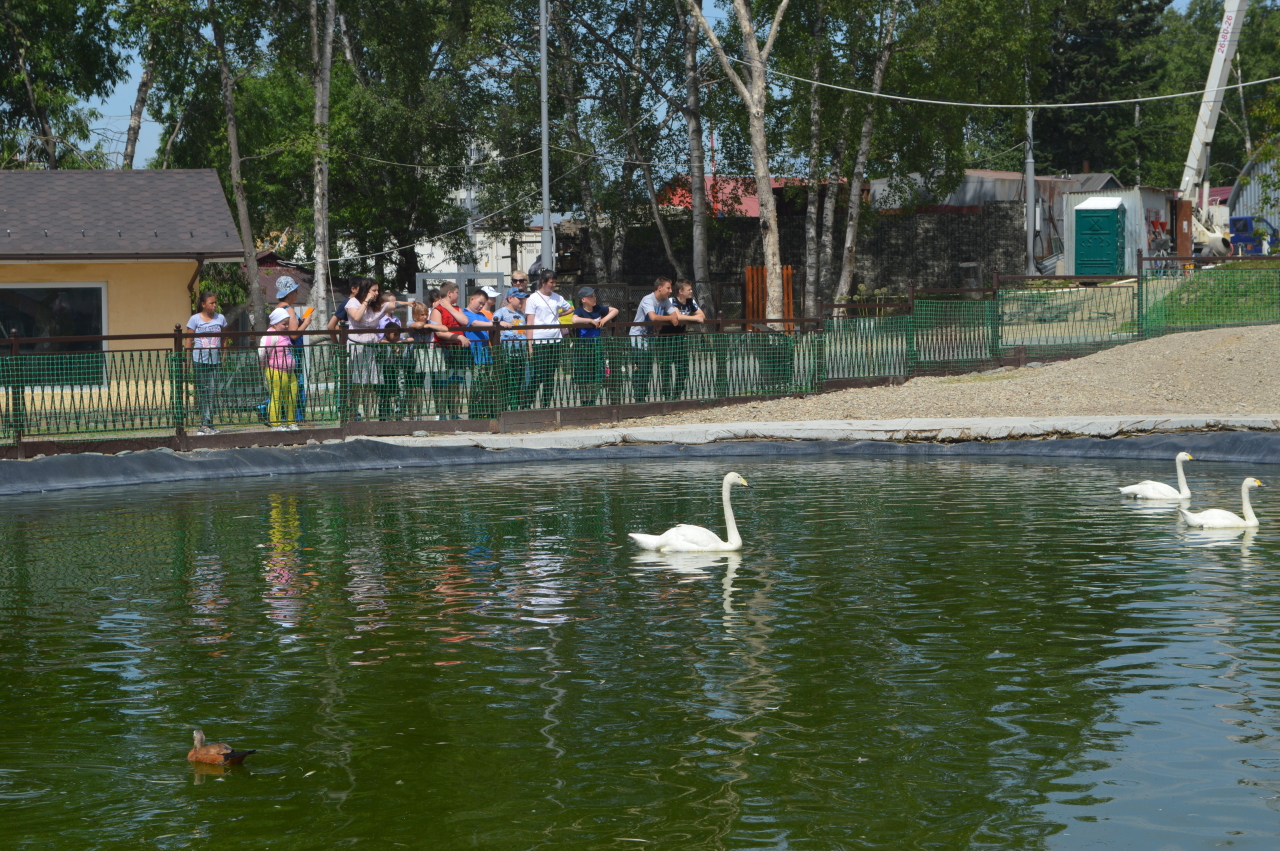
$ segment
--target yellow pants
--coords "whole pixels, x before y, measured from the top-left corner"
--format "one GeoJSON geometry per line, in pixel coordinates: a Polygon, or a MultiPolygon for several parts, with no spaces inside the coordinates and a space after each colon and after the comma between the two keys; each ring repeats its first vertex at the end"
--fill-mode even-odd
{"type": "Polygon", "coordinates": [[[293,372],[266,368],[265,375],[270,394],[270,401],[268,418],[272,427],[293,423],[295,418],[297,391],[297,378],[293,372]]]}

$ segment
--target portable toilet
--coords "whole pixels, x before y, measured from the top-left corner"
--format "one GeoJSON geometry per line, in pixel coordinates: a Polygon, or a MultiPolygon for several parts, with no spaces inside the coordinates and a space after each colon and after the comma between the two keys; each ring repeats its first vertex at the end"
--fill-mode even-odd
{"type": "Polygon", "coordinates": [[[1075,274],[1080,275],[1104,274],[1109,275],[1125,274],[1125,238],[1126,216],[1122,198],[1100,196],[1087,199],[1075,207],[1075,274]]]}

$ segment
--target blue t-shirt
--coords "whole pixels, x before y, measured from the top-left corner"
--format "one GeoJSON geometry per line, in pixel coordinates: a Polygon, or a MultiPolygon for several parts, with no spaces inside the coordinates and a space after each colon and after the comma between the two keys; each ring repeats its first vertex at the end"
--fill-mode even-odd
{"type": "MultiPolygon", "coordinates": [[[[576,316],[595,320],[604,318],[609,313],[609,308],[598,303],[590,312],[580,305],[575,307],[574,314],[576,316]]],[[[583,338],[595,338],[601,336],[601,329],[595,327],[585,326],[575,326],[576,336],[583,338]]]]}
{"type": "MultiPolygon", "coordinates": [[[[483,330],[467,330],[464,335],[473,342],[470,347],[474,364],[487,364],[492,363],[492,354],[489,349],[489,334],[487,329],[483,330]]],[[[489,318],[483,314],[463,308],[464,315],[472,322],[479,321],[488,322],[489,318]]]]}

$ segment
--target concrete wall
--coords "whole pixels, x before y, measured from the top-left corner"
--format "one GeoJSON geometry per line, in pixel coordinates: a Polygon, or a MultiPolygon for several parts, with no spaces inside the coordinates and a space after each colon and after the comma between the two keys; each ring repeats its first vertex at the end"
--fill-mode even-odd
{"type": "MultiPolygon", "coordinates": [[[[169,334],[175,324],[184,325],[191,314],[188,286],[197,267],[196,261],[130,262],[93,261],[76,263],[0,263],[0,284],[25,284],[40,286],[63,283],[105,284],[106,334],[169,334]]],[[[118,341],[108,345],[112,350],[168,348],[170,344],[162,340],[118,341]]]]}

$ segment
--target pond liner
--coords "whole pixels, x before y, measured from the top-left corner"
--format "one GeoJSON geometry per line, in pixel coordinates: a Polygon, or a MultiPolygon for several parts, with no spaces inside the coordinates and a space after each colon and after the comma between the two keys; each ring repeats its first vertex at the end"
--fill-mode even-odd
{"type": "Polygon", "coordinates": [[[495,464],[562,463],[569,461],[670,461],[674,457],[705,459],[742,457],[769,458],[814,456],[891,457],[1015,457],[1170,460],[1179,451],[1188,451],[1199,461],[1280,464],[1280,434],[1260,432],[1219,432],[1154,434],[1117,438],[1077,438],[941,443],[903,443],[888,441],[726,441],[702,444],[626,444],[585,448],[547,449],[512,448],[499,450],[453,446],[406,446],[375,440],[356,440],[338,444],[296,447],[266,447],[180,453],[164,449],[135,452],[122,456],[87,453],[59,455],[29,460],[0,460],[0,496],[72,489],[270,476],[343,473],[495,464]]]}

